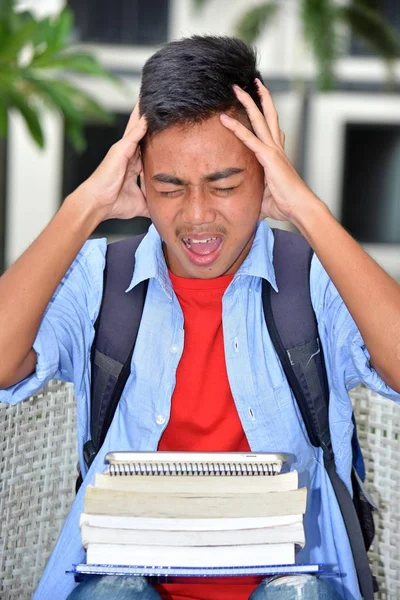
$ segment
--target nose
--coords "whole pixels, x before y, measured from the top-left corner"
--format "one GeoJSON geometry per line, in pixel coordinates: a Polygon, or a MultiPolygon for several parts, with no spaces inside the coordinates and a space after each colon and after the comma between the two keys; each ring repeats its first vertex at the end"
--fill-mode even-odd
{"type": "Polygon", "coordinates": [[[208,197],[207,193],[199,186],[193,186],[189,191],[184,200],[183,211],[182,209],[184,223],[185,222],[192,225],[197,225],[206,224],[214,222],[216,215],[216,211],[212,199],[208,197]]]}

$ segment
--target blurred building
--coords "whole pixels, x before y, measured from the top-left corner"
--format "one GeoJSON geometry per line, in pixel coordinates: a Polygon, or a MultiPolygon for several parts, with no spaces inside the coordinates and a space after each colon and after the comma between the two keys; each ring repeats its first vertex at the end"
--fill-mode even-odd
{"type": "MultiPolygon", "coordinates": [[[[260,69],[277,105],[282,128],[286,134],[288,155],[299,166],[302,175],[313,190],[330,208],[335,215],[389,272],[400,278],[400,63],[395,65],[396,89],[389,93],[385,91],[386,72],[384,64],[353,39],[345,37],[346,55],[338,64],[338,89],[330,94],[312,93],[305,110],[301,95],[293,83],[301,79],[312,82],[315,72],[312,57],[302,41],[297,0],[282,0],[283,7],[272,27],[265,29],[259,40],[260,69]]],[[[61,204],[63,198],[91,173],[100,162],[110,145],[120,137],[138,95],[141,69],[146,59],[164,42],[193,34],[233,34],[236,21],[245,8],[260,2],[250,0],[209,0],[200,11],[192,0],[68,0],[76,15],[75,40],[96,53],[105,66],[121,76],[125,86],[119,89],[108,82],[74,76],[75,81],[118,114],[115,125],[87,124],[88,149],[81,155],[76,154],[65,139],[62,121],[56,113],[45,114],[46,150],[41,152],[33,145],[20,118],[12,114],[7,143],[0,155],[0,181],[4,182],[3,209],[0,201],[0,226],[5,232],[4,255],[6,264],[12,263],[43,228],[61,204]]],[[[133,221],[106,221],[95,234],[113,238],[137,232],[148,226],[145,220],[133,221]]],[[[27,0],[22,3],[40,14],[55,12],[65,3],[61,0],[27,0]]],[[[398,0],[387,0],[375,3],[400,31],[400,5],[398,0]]]]}

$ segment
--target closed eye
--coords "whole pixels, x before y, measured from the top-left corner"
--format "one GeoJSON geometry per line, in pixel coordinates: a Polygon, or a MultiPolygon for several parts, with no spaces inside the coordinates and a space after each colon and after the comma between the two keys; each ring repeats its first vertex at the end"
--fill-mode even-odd
{"type": "Polygon", "coordinates": [[[171,191],[160,191],[159,194],[164,197],[172,197],[178,195],[183,190],[173,190],[171,191]]]}
{"type": "Polygon", "coordinates": [[[229,187],[227,188],[214,188],[214,191],[222,194],[223,195],[228,194],[237,188],[235,187],[229,187]]]}

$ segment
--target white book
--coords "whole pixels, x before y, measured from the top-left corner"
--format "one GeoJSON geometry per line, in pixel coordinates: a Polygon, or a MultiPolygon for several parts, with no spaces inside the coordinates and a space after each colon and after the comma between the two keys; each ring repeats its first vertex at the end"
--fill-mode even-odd
{"type": "Polygon", "coordinates": [[[89,544],[87,551],[87,564],[165,567],[196,568],[223,567],[235,567],[257,565],[278,565],[295,563],[295,545],[291,543],[223,546],[208,547],[182,546],[129,545],[117,544],[95,544],[89,544]]]}
{"type": "Polygon", "coordinates": [[[84,507],[84,512],[94,514],[163,518],[203,518],[246,517],[250,515],[261,517],[272,517],[305,513],[307,493],[306,487],[284,492],[275,492],[264,494],[249,493],[223,494],[204,493],[192,494],[186,493],[166,494],[122,491],[98,488],[88,485],[85,492],[84,507]]]}
{"type": "Polygon", "coordinates": [[[81,532],[82,544],[86,549],[91,543],[112,544],[124,544],[174,546],[223,546],[251,544],[263,544],[294,543],[301,546],[305,544],[303,520],[300,514],[294,522],[279,526],[244,528],[246,529],[222,529],[223,525],[220,525],[220,529],[208,530],[166,530],[125,528],[94,526],[81,521],[81,532]]]}
{"type": "Polygon", "coordinates": [[[303,514],[297,514],[284,516],[268,517],[240,517],[210,518],[178,518],[174,519],[166,518],[138,517],[93,514],[85,513],[81,513],[80,518],[80,525],[85,524],[95,527],[122,529],[169,531],[195,531],[230,530],[264,528],[283,526],[295,524],[302,519],[303,514]]]}

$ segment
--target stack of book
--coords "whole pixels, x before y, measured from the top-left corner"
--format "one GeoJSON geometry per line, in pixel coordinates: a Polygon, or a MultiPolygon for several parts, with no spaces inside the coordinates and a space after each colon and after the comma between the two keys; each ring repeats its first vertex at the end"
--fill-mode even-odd
{"type": "MultiPolygon", "coordinates": [[[[178,476],[175,467],[166,476],[164,466],[160,472],[153,464],[147,472],[142,466],[117,469],[96,475],[94,485],[87,487],[80,523],[83,546],[87,549],[87,565],[107,565],[106,572],[141,573],[140,569],[158,569],[157,573],[177,573],[194,574],[212,572],[222,569],[221,574],[233,569],[239,573],[254,566],[294,565],[296,546],[304,545],[303,515],[306,508],[306,488],[298,488],[298,473],[294,471],[277,474],[272,468],[267,475],[253,469],[252,474],[228,476],[229,468],[224,469],[224,476],[217,475],[214,467],[205,474],[188,476],[189,469],[179,461],[178,476]]],[[[103,572],[100,567],[95,572],[103,572]]]]}

